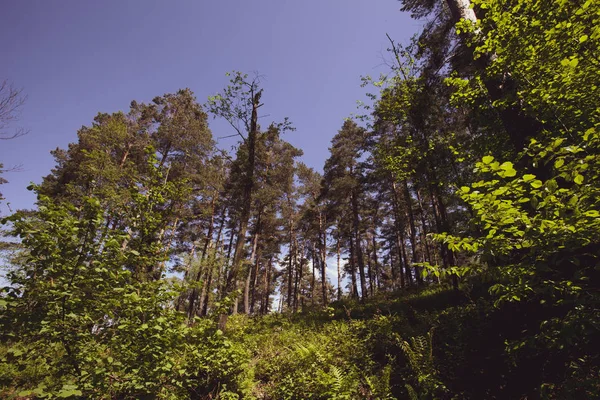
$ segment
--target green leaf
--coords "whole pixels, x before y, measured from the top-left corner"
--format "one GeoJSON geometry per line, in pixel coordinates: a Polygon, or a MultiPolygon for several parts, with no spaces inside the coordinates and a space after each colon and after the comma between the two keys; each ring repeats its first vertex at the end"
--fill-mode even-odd
{"type": "Polygon", "coordinates": [[[504,170],[503,177],[512,177],[516,176],[516,170],[511,168],[511,169],[504,170]]]}
{"type": "Polygon", "coordinates": [[[531,185],[531,186],[536,189],[541,187],[543,184],[541,180],[535,180],[529,184],[531,185]]]}
{"type": "Polygon", "coordinates": [[[576,68],[579,62],[580,61],[576,58],[574,58],[569,62],[569,66],[572,68],[576,68]]]}
{"type": "Polygon", "coordinates": [[[83,394],[82,391],[78,390],[76,385],[69,384],[65,384],[59,393],[57,393],[57,397],[64,398],[66,398],[74,396],[80,396],[83,394]]]}
{"type": "Polygon", "coordinates": [[[536,176],[532,174],[525,174],[523,177],[523,181],[526,182],[528,182],[536,178],[536,176]]]}
{"type": "Polygon", "coordinates": [[[66,398],[76,396],[80,396],[83,394],[82,391],[81,391],[77,389],[72,389],[70,390],[61,390],[58,394],[57,392],[57,397],[64,398],[66,398]]]}
{"type": "Polygon", "coordinates": [[[574,179],[574,182],[579,185],[580,185],[584,182],[584,178],[583,175],[577,174],[574,179]]]}
{"type": "Polygon", "coordinates": [[[23,353],[23,351],[17,348],[12,347],[7,350],[8,353],[12,353],[15,357],[18,357],[22,355],[23,353]]]}
{"type": "Polygon", "coordinates": [[[494,157],[492,156],[484,156],[482,160],[484,164],[489,164],[494,161],[494,157]]]}
{"type": "Polygon", "coordinates": [[[570,199],[568,204],[571,206],[575,206],[577,203],[579,199],[577,195],[575,195],[570,199]]]}
{"type": "Polygon", "coordinates": [[[465,193],[469,193],[470,191],[470,187],[464,186],[462,186],[461,189],[462,192],[465,193]]]}
{"type": "Polygon", "coordinates": [[[554,164],[554,167],[558,169],[559,168],[563,166],[564,164],[564,159],[560,158],[561,159],[557,159],[554,164]]]}
{"type": "Polygon", "coordinates": [[[588,35],[582,35],[579,39],[579,43],[582,43],[588,40],[588,35]]]}

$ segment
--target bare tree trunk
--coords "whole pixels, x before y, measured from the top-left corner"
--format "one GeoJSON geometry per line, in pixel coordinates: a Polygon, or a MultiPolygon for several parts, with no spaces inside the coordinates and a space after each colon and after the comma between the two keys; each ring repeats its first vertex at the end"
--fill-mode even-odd
{"type": "MultiPolygon", "coordinates": [[[[252,196],[254,185],[255,155],[256,141],[258,133],[258,116],[257,111],[260,106],[261,90],[256,93],[251,92],[252,104],[252,109],[250,127],[247,140],[248,148],[248,159],[246,167],[246,175],[243,195],[242,208],[240,214],[240,218],[238,235],[234,257],[231,269],[227,277],[227,283],[225,293],[228,294],[234,291],[236,287],[237,278],[241,265],[244,245],[246,233],[251,213],[252,201],[252,196]]],[[[219,328],[224,331],[227,321],[227,314],[222,314],[219,319],[219,328]]]]}
{"type": "Polygon", "coordinates": [[[296,239],[295,253],[294,251],[294,264],[296,268],[295,280],[294,285],[294,294],[293,292],[294,297],[293,304],[294,312],[297,312],[300,298],[299,297],[301,289],[302,291],[301,283],[303,275],[303,262],[302,264],[303,256],[303,250],[304,252],[303,246],[299,245],[296,239]],[[300,256],[300,260],[298,262],[298,255],[300,256]]]}
{"type": "Polygon", "coordinates": [[[365,248],[366,252],[367,266],[367,275],[369,279],[369,291],[371,298],[374,294],[374,278],[373,274],[374,268],[372,264],[370,240],[370,236],[371,235],[367,234],[366,244],[365,248]]]}
{"type": "MultiPolygon", "coordinates": [[[[196,248],[195,244],[192,244],[192,248],[190,250],[189,257],[189,262],[188,262],[185,270],[184,275],[183,281],[185,282],[191,271],[193,258],[195,254],[196,248]]],[[[182,305],[184,300],[184,293],[182,293],[178,298],[176,306],[176,311],[180,311],[182,305]]]]}
{"type": "Polygon", "coordinates": [[[409,238],[411,246],[412,252],[412,258],[411,262],[415,272],[415,278],[419,284],[422,284],[422,277],[418,268],[415,264],[420,262],[419,252],[418,252],[416,240],[416,229],[413,210],[412,207],[412,202],[407,181],[404,181],[404,188],[405,196],[407,204],[406,210],[409,222],[410,234],[409,238]]]}
{"type": "Polygon", "coordinates": [[[378,291],[379,290],[381,289],[380,274],[378,258],[377,253],[377,242],[375,233],[373,233],[372,238],[373,263],[374,263],[375,272],[377,287],[378,291]]]}
{"type": "MultiPolygon", "coordinates": [[[[401,222],[400,202],[396,184],[393,177],[390,173],[389,179],[391,183],[392,195],[392,206],[394,213],[394,224],[396,232],[397,242],[397,248],[399,253],[398,264],[400,266],[399,270],[400,280],[400,287],[403,289],[405,286],[405,282],[403,268],[405,265],[403,262],[401,251],[400,242],[404,240],[403,233],[404,228],[401,222]]],[[[394,269],[392,264],[393,288],[397,287],[396,276],[394,269]]]]}
{"type": "Polygon", "coordinates": [[[358,264],[360,280],[361,290],[361,297],[364,301],[368,296],[367,293],[365,270],[364,260],[363,256],[362,247],[362,242],[360,233],[359,228],[360,221],[359,220],[358,199],[357,198],[356,193],[351,193],[351,200],[353,212],[353,226],[355,241],[357,264],[358,264]]]}
{"type": "Polygon", "coordinates": [[[255,305],[257,301],[256,295],[256,291],[258,284],[259,269],[261,257],[261,252],[259,247],[256,252],[256,257],[254,265],[253,283],[252,284],[251,292],[250,309],[250,313],[253,314],[255,313],[255,305]]]}
{"type": "Polygon", "coordinates": [[[337,301],[341,300],[342,295],[341,278],[341,253],[340,238],[339,225],[338,227],[338,232],[336,249],[337,251],[337,283],[338,287],[337,294],[337,301]]]}
{"type": "Polygon", "coordinates": [[[292,230],[290,224],[290,241],[288,253],[288,269],[287,302],[287,306],[290,311],[293,303],[293,292],[294,270],[293,258],[294,246],[294,240],[292,230]]]}
{"type": "Polygon", "coordinates": [[[327,264],[326,257],[327,259],[327,233],[324,224],[323,218],[321,212],[319,212],[319,228],[321,240],[320,256],[321,260],[321,269],[322,291],[322,295],[323,307],[327,306],[328,302],[327,295],[327,278],[326,274],[327,264]]]}
{"type": "Polygon", "coordinates": [[[236,233],[237,225],[234,225],[231,229],[230,234],[227,254],[226,259],[223,265],[223,270],[222,268],[223,273],[221,275],[221,269],[219,269],[218,282],[219,280],[220,290],[218,291],[219,295],[219,299],[222,299],[225,295],[226,286],[227,282],[226,281],[228,273],[228,269],[229,263],[231,259],[231,254],[233,246],[233,241],[236,236],[235,231],[236,233]],[[222,278],[224,281],[220,282],[222,278]]]}
{"type": "Polygon", "coordinates": [[[316,269],[315,265],[319,263],[319,259],[316,250],[316,246],[315,242],[313,242],[312,247],[312,267],[311,288],[311,305],[314,305],[316,289],[315,284],[316,286],[316,278],[315,269],[316,269]]]}
{"type": "Polygon", "coordinates": [[[207,279],[205,295],[203,299],[202,298],[199,307],[201,316],[206,316],[208,313],[208,305],[209,303],[211,290],[213,282],[215,269],[216,268],[218,272],[216,282],[217,288],[218,288],[220,272],[220,266],[216,263],[218,262],[217,255],[223,252],[222,245],[222,233],[225,221],[225,209],[224,209],[215,242],[214,253],[212,262],[214,264],[209,271],[209,274],[207,279]]]}
{"type": "MultiPolygon", "coordinates": [[[[446,210],[443,200],[435,187],[432,187],[432,203],[436,212],[436,223],[439,219],[439,225],[438,230],[441,232],[446,232],[451,233],[446,210]]],[[[445,268],[453,267],[454,263],[454,252],[445,246],[444,245],[441,249],[443,263],[445,268]]],[[[451,277],[453,289],[458,292],[458,276],[452,273],[451,277]]]]}
{"type": "Polygon", "coordinates": [[[415,192],[417,200],[420,210],[421,223],[422,227],[421,232],[421,238],[425,251],[426,261],[430,264],[432,259],[430,249],[427,238],[427,228],[425,216],[425,209],[424,209],[420,194],[420,190],[415,188],[415,192]]]}
{"type": "Polygon", "coordinates": [[[272,268],[273,256],[271,256],[267,265],[265,269],[265,277],[264,286],[265,290],[264,297],[264,301],[262,305],[262,314],[264,315],[269,312],[270,299],[271,283],[271,272],[272,268]]]}
{"type": "MultiPolygon", "coordinates": [[[[250,306],[249,301],[250,285],[253,269],[254,264],[256,259],[256,253],[258,241],[259,233],[259,227],[258,225],[254,234],[253,242],[252,251],[250,259],[250,263],[248,267],[248,272],[245,284],[244,295],[244,310],[246,315],[250,315],[250,306]]],[[[260,215],[259,220],[260,222],[260,215]]]]}
{"type": "Polygon", "coordinates": [[[355,252],[354,240],[351,236],[350,239],[350,258],[349,260],[351,268],[351,297],[359,298],[358,297],[358,291],[356,275],[355,252]]]}
{"type": "Polygon", "coordinates": [[[446,0],[454,19],[457,21],[464,19],[471,22],[476,22],[477,20],[475,13],[471,5],[470,0],[446,0]]]}

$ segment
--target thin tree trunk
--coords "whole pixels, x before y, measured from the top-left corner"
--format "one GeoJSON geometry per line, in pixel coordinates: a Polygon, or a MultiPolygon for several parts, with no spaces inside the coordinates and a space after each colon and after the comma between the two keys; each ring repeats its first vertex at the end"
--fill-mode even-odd
{"type": "Polygon", "coordinates": [[[427,228],[425,216],[425,209],[424,209],[420,194],[420,190],[415,188],[415,192],[417,200],[420,210],[421,223],[422,227],[421,232],[422,243],[424,244],[425,251],[426,261],[431,264],[432,259],[430,249],[427,238],[427,228]]]}
{"type": "MultiPolygon", "coordinates": [[[[259,221],[254,235],[253,242],[252,251],[250,259],[250,263],[248,267],[248,272],[245,284],[244,297],[244,310],[246,315],[250,314],[249,294],[250,292],[250,284],[253,271],[253,267],[256,259],[256,253],[259,235],[259,224],[261,223],[259,221]]],[[[260,215],[258,220],[260,221],[260,215]]]]}
{"type": "Polygon", "coordinates": [[[366,252],[367,264],[367,273],[369,280],[369,291],[371,298],[374,294],[374,276],[373,274],[374,268],[372,264],[370,240],[369,234],[367,234],[366,244],[365,248],[366,252]]]}
{"type": "Polygon", "coordinates": [[[315,242],[313,242],[312,247],[312,267],[311,288],[311,305],[314,305],[316,290],[316,277],[315,272],[316,266],[319,262],[318,257],[316,250],[316,246],[315,242]]]}
{"type": "Polygon", "coordinates": [[[354,240],[353,239],[351,235],[350,240],[350,255],[351,277],[351,297],[359,298],[358,297],[358,291],[356,275],[355,252],[354,240]]]}
{"type": "MultiPolygon", "coordinates": [[[[251,213],[252,201],[252,194],[254,186],[255,154],[256,141],[258,133],[258,109],[260,106],[260,99],[263,91],[258,91],[257,93],[251,92],[252,104],[252,109],[250,127],[247,140],[248,148],[248,159],[246,167],[246,176],[243,193],[242,205],[240,215],[238,236],[231,269],[227,277],[226,294],[233,292],[236,288],[237,278],[241,265],[244,245],[246,233],[251,213]]],[[[219,317],[219,329],[225,330],[228,315],[224,314],[219,317]]]]}
{"type": "Polygon", "coordinates": [[[327,233],[323,221],[322,214],[320,211],[319,216],[319,228],[321,240],[320,257],[321,255],[321,269],[322,291],[322,295],[323,307],[327,306],[328,302],[327,295],[327,278],[326,274],[327,264],[326,260],[327,256],[327,233]]]}
{"type": "Polygon", "coordinates": [[[356,254],[359,271],[361,290],[361,297],[363,300],[368,297],[366,283],[365,268],[361,242],[362,242],[359,229],[359,225],[360,223],[359,218],[358,201],[356,193],[351,193],[351,200],[353,212],[353,225],[355,240],[356,254]]]}
{"type": "Polygon", "coordinates": [[[337,254],[337,283],[338,287],[337,294],[337,301],[341,300],[342,295],[341,278],[341,254],[340,237],[339,224],[338,226],[338,231],[336,248],[337,254]]]}
{"type": "Polygon", "coordinates": [[[222,269],[223,273],[221,275],[221,269],[219,269],[219,273],[218,280],[221,281],[222,278],[224,282],[220,282],[220,286],[219,295],[219,299],[222,299],[225,295],[227,281],[226,281],[228,273],[228,267],[231,259],[231,255],[233,246],[233,241],[236,236],[237,224],[235,224],[231,229],[229,240],[227,255],[222,269]]]}
{"type": "Polygon", "coordinates": [[[133,144],[131,143],[129,143],[125,152],[121,160],[119,165],[119,169],[121,169],[123,168],[126,161],[130,152],[131,147],[132,149],[133,144]]]}
{"type": "MultiPolygon", "coordinates": [[[[399,196],[397,187],[393,177],[390,176],[393,196],[394,224],[395,224],[397,241],[397,248],[399,253],[400,279],[400,286],[402,290],[406,286],[405,271],[408,271],[408,261],[405,250],[404,241],[405,240],[404,233],[404,227],[401,221],[401,213],[399,196]]],[[[410,282],[410,274],[406,273],[407,277],[410,282]]]]}
{"type": "Polygon", "coordinates": [[[256,291],[258,284],[259,269],[261,257],[260,247],[257,249],[254,267],[253,281],[251,289],[250,312],[252,314],[254,314],[256,300],[256,291]]]}
{"type": "Polygon", "coordinates": [[[300,298],[299,299],[300,292],[302,288],[301,283],[303,275],[303,265],[302,261],[303,257],[302,256],[304,251],[303,246],[299,245],[296,239],[296,244],[294,254],[294,264],[296,268],[295,280],[294,285],[294,299],[293,304],[294,312],[297,312],[300,298]],[[298,261],[298,254],[300,257],[300,261],[298,261]]]}
{"type": "MultiPolygon", "coordinates": [[[[192,266],[192,262],[195,252],[196,248],[195,244],[192,244],[192,248],[190,249],[189,258],[189,262],[188,262],[185,270],[184,275],[183,281],[185,282],[191,271],[192,266]]],[[[184,300],[184,293],[182,293],[178,298],[176,306],[176,311],[180,311],[182,305],[184,300]]]]}
{"type": "Polygon", "coordinates": [[[288,269],[287,302],[287,306],[290,311],[292,306],[293,300],[293,292],[294,270],[293,258],[294,246],[294,241],[292,231],[290,227],[290,241],[288,253],[288,269]]]}
{"type": "Polygon", "coordinates": [[[267,265],[265,273],[265,289],[264,298],[263,309],[262,313],[266,315],[269,311],[270,302],[271,280],[273,257],[274,256],[271,256],[267,265]]]}
{"type": "Polygon", "coordinates": [[[376,236],[377,235],[373,234],[372,239],[373,262],[374,263],[376,280],[377,282],[377,289],[380,290],[381,288],[379,263],[377,253],[377,243],[376,236]]]}
{"type": "Polygon", "coordinates": [[[406,211],[408,216],[410,232],[409,240],[411,245],[412,253],[412,258],[411,262],[415,272],[415,278],[419,284],[422,284],[422,277],[418,268],[415,264],[420,262],[419,252],[418,252],[416,240],[416,230],[414,216],[412,206],[412,202],[407,181],[404,181],[404,190],[407,203],[406,211]]]}

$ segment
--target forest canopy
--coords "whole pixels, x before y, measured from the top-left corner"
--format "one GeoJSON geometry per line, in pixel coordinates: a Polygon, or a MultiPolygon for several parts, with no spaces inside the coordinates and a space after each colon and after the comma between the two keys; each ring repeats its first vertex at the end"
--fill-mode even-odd
{"type": "MultiPolygon", "coordinates": [[[[407,43],[389,37],[389,71],[377,77],[362,77],[368,99],[352,117],[341,121],[321,172],[302,163],[303,151],[285,140],[295,129],[289,120],[265,122],[258,115],[269,108],[259,76],[232,71],[228,87],[201,103],[188,88],[158,96],[148,103],[132,101],[128,110],[99,114],[77,132],[77,141],[53,151],[55,166],[32,190],[38,198],[34,209],[18,211],[1,219],[6,238],[1,247],[7,283],[0,291],[0,397],[12,399],[393,399],[596,398],[600,396],[600,288],[600,73],[600,3],[590,0],[401,0],[401,8],[424,23],[422,31],[407,43]],[[233,128],[238,142],[233,152],[218,149],[209,118],[221,118],[233,128]]],[[[0,130],[11,120],[11,92],[0,103],[0,130]]]]}

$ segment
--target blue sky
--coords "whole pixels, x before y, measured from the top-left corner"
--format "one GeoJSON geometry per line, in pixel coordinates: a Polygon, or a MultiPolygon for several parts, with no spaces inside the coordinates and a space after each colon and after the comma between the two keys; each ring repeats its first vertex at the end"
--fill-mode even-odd
{"type": "MultiPolygon", "coordinates": [[[[2,40],[2,60],[0,64],[0,80],[9,80],[28,96],[18,124],[30,131],[29,135],[13,140],[0,142],[0,160],[5,166],[22,165],[22,170],[4,176],[11,182],[0,189],[14,209],[32,207],[34,196],[24,188],[32,181],[37,183],[50,171],[54,163],[49,151],[75,141],[78,128],[90,124],[97,112],[113,112],[127,109],[131,100],[150,101],[153,97],[188,87],[192,89],[201,103],[226,85],[225,72],[235,70],[263,75],[264,101],[262,125],[288,116],[298,129],[284,138],[304,151],[304,162],[320,171],[327,156],[330,141],[348,115],[356,110],[356,101],[364,98],[365,89],[360,87],[360,75],[377,75],[387,69],[383,63],[388,45],[386,32],[397,41],[406,43],[421,25],[400,11],[400,3],[395,0],[256,0],[182,1],[124,0],[87,1],[77,0],[36,1],[30,0],[4,0],[0,11],[0,36],[2,40]]],[[[230,131],[224,123],[210,120],[215,137],[230,135],[230,131]]],[[[220,146],[228,149],[234,142],[221,141],[220,146]]],[[[6,204],[1,204],[0,215],[7,213],[6,204]]]]}

